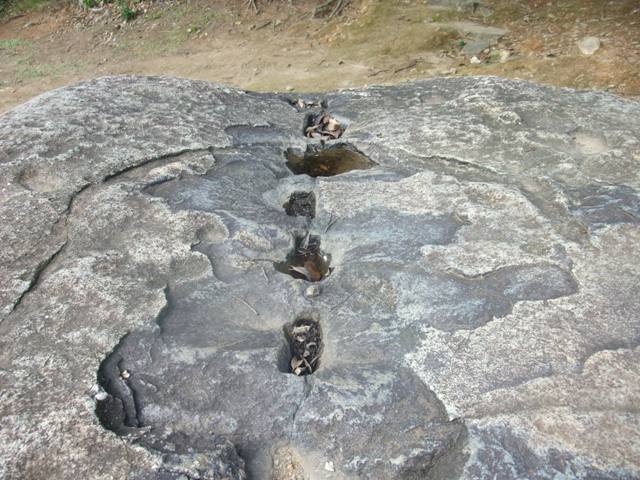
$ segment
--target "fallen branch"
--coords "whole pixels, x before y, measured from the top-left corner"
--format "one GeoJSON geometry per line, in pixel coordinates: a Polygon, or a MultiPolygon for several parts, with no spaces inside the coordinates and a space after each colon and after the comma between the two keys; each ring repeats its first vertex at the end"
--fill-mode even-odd
{"type": "Polygon", "coordinates": [[[369,74],[368,77],[374,77],[382,73],[387,72],[390,70],[388,69],[383,69],[381,70],[375,71],[369,74]]]}
{"type": "Polygon", "coordinates": [[[394,71],[393,73],[396,74],[400,72],[411,68],[417,65],[417,60],[414,60],[410,62],[410,63],[395,70],[394,71]]]}
{"type": "Polygon", "coordinates": [[[260,30],[270,25],[272,22],[273,21],[269,20],[257,26],[256,25],[255,31],[260,30]]]}

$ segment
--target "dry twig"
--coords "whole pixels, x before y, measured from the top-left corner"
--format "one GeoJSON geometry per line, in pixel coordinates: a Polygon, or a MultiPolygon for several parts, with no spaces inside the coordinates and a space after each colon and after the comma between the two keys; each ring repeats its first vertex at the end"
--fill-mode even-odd
{"type": "Polygon", "coordinates": [[[256,14],[258,11],[258,9],[255,0],[247,0],[247,7],[249,8],[253,8],[256,14]]]}
{"type": "Polygon", "coordinates": [[[417,60],[413,60],[408,64],[404,66],[397,68],[399,69],[394,70],[394,74],[396,74],[400,72],[411,68],[417,65],[417,60]]]}
{"type": "Polygon", "coordinates": [[[234,298],[242,303],[248,308],[257,316],[259,316],[259,312],[245,300],[242,298],[235,295],[233,295],[233,299],[234,298]]]}
{"type": "Polygon", "coordinates": [[[313,18],[330,12],[327,18],[331,18],[340,14],[344,9],[350,2],[350,0],[328,0],[320,5],[314,8],[313,13],[313,18]]]}

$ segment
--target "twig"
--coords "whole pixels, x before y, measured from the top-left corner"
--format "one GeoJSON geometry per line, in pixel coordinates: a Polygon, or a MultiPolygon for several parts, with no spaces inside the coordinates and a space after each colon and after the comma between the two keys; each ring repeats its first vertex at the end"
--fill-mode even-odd
{"type": "Polygon", "coordinates": [[[263,274],[268,284],[270,281],[266,271],[265,267],[263,265],[262,270],[263,274]]]}
{"type": "Polygon", "coordinates": [[[396,74],[400,72],[411,68],[417,65],[417,60],[413,60],[413,61],[406,65],[395,70],[394,71],[393,73],[396,74]]]}
{"type": "Polygon", "coordinates": [[[374,77],[382,73],[387,72],[390,70],[388,69],[383,69],[381,70],[375,71],[368,75],[368,77],[374,77]]]}
{"type": "Polygon", "coordinates": [[[324,10],[332,4],[335,0],[327,0],[326,2],[314,8],[313,13],[314,18],[317,14],[319,12],[324,10]]]}
{"type": "Polygon", "coordinates": [[[337,217],[332,221],[331,219],[333,215],[332,212],[330,216],[329,222],[326,227],[324,231],[325,235],[333,225],[338,222],[339,218],[337,217]]]}
{"type": "Polygon", "coordinates": [[[259,312],[245,300],[240,297],[236,296],[237,295],[232,295],[232,297],[239,301],[249,308],[256,316],[259,316],[259,312]]]}
{"type": "Polygon", "coordinates": [[[246,260],[253,262],[266,262],[275,263],[279,260],[270,259],[266,258],[251,258],[246,260]]]}
{"type": "Polygon", "coordinates": [[[328,0],[320,5],[314,8],[313,13],[313,17],[315,17],[320,13],[327,12],[333,4],[333,8],[327,18],[331,18],[340,14],[345,7],[350,3],[350,0],[328,0]]]}
{"type": "Polygon", "coordinates": [[[255,0],[247,0],[247,7],[252,8],[253,8],[256,13],[258,12],[258,10],[257,6],[255,2],[255,0]]]}
{"type": "Polygon", "coordinates": [[[332,218],[333,218],[333,214],[334,213],[330,212],[330,217],[328,222],[327,227],[325,227],[324,233],[326,233],[328,229],[328,225],[331,224],[332,218]]]}
{"type": "Polygon", "coordinates": [[[349,0],[338,0],[337,5],[329,16],[329,18],[331,18],[337,15],[339,15],[344,8],[349,2],[349,0]]]}
{"type": "Polygon", "coordinates": [[[311,235],[309,231],[307,231],[307,233],[302,242],[300,245],[299,250],[306,251],[308,248],[310,239],[310,235],[311,235]]]}

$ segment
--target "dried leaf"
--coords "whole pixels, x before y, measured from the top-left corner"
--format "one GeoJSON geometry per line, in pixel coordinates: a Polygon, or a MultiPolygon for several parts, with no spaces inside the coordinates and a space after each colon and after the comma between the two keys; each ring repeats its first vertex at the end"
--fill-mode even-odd
{"type": "Polygon", "coordinates": [[[299,325],[301,326],[294,327],[292,331],[292,334],[295,335],[308,332],[311,327],[310,325],[299,325]]]}
{"type": "Polygon", "coordinates": [[[303,360],[306,366],[311,373],[313,369],[312,368],[309,362],[304,358],[303,359],[303,360]]]}
{"type": "Polygon", "coordinates": [[[333,132],[334,131],[340,128],[340,124],[333,118],[330,117],[327,123],[326,128],[328,130],[333,132]]]}
{"type": "Polygon", "coordinates": [[[311,280],[311,275],[305,267],[294,266],[290,266],[289,268],[294,271],[304,276],[307,280],[311,280]]]}

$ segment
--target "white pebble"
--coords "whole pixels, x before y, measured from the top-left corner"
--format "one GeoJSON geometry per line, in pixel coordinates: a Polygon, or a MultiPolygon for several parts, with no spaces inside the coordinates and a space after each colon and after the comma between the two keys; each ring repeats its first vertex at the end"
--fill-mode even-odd
{"type": "Polygon", "coordinates": [[[600,39],[597,37],[584,37],[576,43],[580,51],[584,55],[593,55],[600,47],[600,39]]]}

